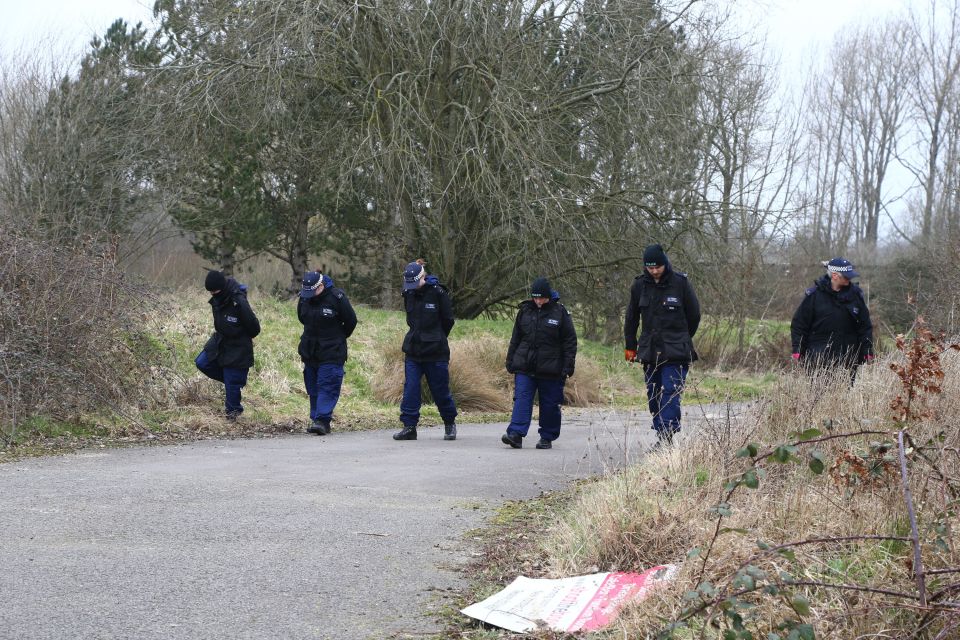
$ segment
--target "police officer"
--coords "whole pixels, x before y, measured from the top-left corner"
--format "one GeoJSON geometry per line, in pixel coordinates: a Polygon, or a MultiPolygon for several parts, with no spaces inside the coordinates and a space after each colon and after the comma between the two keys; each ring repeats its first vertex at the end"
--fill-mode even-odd
{"type": "Polygon", "coordinates": [[[565,380],[574,374],[577,345],[577,337],[571,315],[559,301],[559,294],[552,290],[548,279],[541,277],[532,282],[530,298],[520,304],[506,358],[506,369],[515,376],[514,404],[510,423],[501,441],[513,448],[521,448],[531,422],[534,394],[539,393],[539,439],[536,449],[551,449],[553,441],[559,437],[561,426],[561,405],[563,401],[565,380]]]}
{"type": "Polygon", "coordinates": [[[297,307],[298,318],[304,327],[298,348],[299,354],[304,364],[303,373],[305,388],[310,400],[310,416],[312,424],[306,432],[321,435],[330,434],[332,416],[340,395],[344,373],[344,365],[347,359],[347,341],[357,325],[357,317],[345,293],[335,286],[331,278],[317,271],[311,271],[304,275],[297,307]]]}
{"type": "Polygon", "coordinates": [[[808,288],[792,319],[791,325],[792,359],[813,367],[843,366],[851,369],[851,382],[858,365],[873,358],[872,323],[862,290],[851,280],[860,277],[853,264],[841,256],[825,263],[827,273],[816,280],[813,287],[808,288]]]}
{"type": "Polygon", "coordinates": [[[207,376],[225,384],[225,412],[228,420],[235,421],[244,410],[241,400],[241,390],[246,385],[249,368],[254,365],[253,340],[260,332],[260,324],[247,299],[246,287],[227,277],[220,271],[210,270],[205,278],[205,288],[211,295],[209,301],[212,311],[215,331],[195,360],[196,367],[207,376]]]}
{"type": "Polygon", "coordinates": [[[416,440],[421,404],[421,377],[426,376],[430,391],[445,425],[443,440],[455,440],[457,432],[455,422],[457,411],[449,387],[449,363],[450,355],[448,336],[455,322],[450,298],[446,288],[441,284],[436,276],[427,274],[423,260],[418,260],[407,265],[403,274],[403,299],[408,329],[403,342],[402,349],[405,356],[405,380],[399,418],[404,427],[392,436],[396,440],[416,440]]]}
{"type": "Polygon", "coordinates": [[[643,364],[649,408],[658,440],[655,447],[672,444],[674,434],[679,432],[681,427],[681,396],[690,364],[697,359],[692,340],[698,328],[701,317],[699,303],[686,274],[674,271],[661,245],[653,244],[646,247],[643,255],[644,273],[634,279],[625,319],[625,359],[629,362],[638,361],[643,364]],[[638,326],[641,327],[639,340],[637,336],[638,326]]]}

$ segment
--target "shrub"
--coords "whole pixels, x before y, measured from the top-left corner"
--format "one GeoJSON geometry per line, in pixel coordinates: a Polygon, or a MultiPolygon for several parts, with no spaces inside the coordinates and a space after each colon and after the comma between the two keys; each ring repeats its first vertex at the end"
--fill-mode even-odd
{"type": "MultiPolygon", "coordinates": [[[[501,341],[493,338],[482,337],[451,341],[450,387],[458,409],[470,411],[506,411],[511,407],[507,393],[508,377],[503,368],[503,355],[504,347],[501,341]]],[[[382,402],[399,404],[402,398],[404,381],[404,355],[401,350],[403,334],[395,334],[379,350],[383,358],[371,387],[375,397],[382,402]]],[[[424,379],[422,386],[422,397],[425,402],[432,402],[428,387],[424,379]]]]}
{"type": "Polygon", "coordinates": [[[41,416],[61,420],[73,419],[85,411],[143,405],[163,370],[155,365],[164,349],[144,330],[151,305],[139,288],[133,287],[116,265],[110,248],[89,244],[66,246],[30,240],[10,230],[0,229],[0,437],[5,445],[16,442],[18,427],[33,417],[41,416]]]}
{"type": "MultiPolygon", "coordinates": [[[[512,407],[513,376],[507,373],[504,364],[508,344],[503,339],[484,336],[451,340],[450,385],[458,409],[469,411],[509,411],[512,407]]],[[[377,351],[383,356],[371,386],[375,397],[382,402],[398,404],[402,398],[404,379],[404,355],[401,350],[403,334],[397,333],[390,337],[377,351]]],[[[578,358],[576,375],[568,380],[565,390],[565,402],[570,406],[587,406],[600,402],[602,373],[596,364],[584,358],[578,358]]],[[[422,385],[423,402],[432,402],[425,380],[422,385]]]]}

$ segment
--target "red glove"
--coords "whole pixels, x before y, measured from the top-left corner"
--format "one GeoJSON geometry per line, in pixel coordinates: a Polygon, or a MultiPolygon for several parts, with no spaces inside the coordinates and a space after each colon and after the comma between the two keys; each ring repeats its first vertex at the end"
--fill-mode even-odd
{"type": "Polygon", "coordinates": [[[635,362],[636,360],[637,354],[636,350],[625,349],[625,360],[628,362],[635,362]]]}
{"type": "Polygon", "coordinates": [[[800,359],[800,354],[798,353],[793,353],[792,352],[791,357],[794,361],[799,361],[800,359]]]}
{"type": "Polygon", "coordinates": [[[867,354],[865,357],[865,361],[866,363],[870,363],[874,358],[874,355],[872,354],[867,354]]]}

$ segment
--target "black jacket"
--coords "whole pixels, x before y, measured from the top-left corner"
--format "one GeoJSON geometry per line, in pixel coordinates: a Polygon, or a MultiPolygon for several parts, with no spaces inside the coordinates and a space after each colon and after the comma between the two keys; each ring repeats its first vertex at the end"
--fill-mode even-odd
{"type": "Polygon", "coordinates": [[[833,291],[829,275],[824,275],[815,282],[813,287],[806,290],[805,295],[794,315],[791,324],[792,353],[799,353],[804,361],[814,363],[855,365],[863,362],[866,357],[873,354],[872,325],[869,312],[861,290],[857,285],[851,284],[838,292],[833,291]]]}
{"type": "Polygon", "coordinates": [[[524,373],[532,376],[557,379],[573,375],[578,344],[575,328],[570,314],[561,303],[551,300],[539,308],[532,300],[526,300],[520,304],[507,354],[506,367],[510,373],[524,373]]]}
{"type": "Polygon", "coordinates": [[[235,368],[250,368],[254,365],[253,344],[252,339],[260,333],[261,329],[258,319],[250,307],[246,294],[246,288],[240,285],[232,278],[228,278],[225,288],[218,294],[211,297],[209,301],[212,310],[215,332],[205,345],[204,350],[212,360],[222,367],[235,368]]]}
{"type": "Polygon", "coordinates": [[[299,298],[297,309],[298,318],[305,327],[298,347],[299,356],[307,366],[317,366],[323,364],[344,364],[348,358],[347,341],[357,325],[357,317],[345,293],[339,288],[325,286],[324,291],[318,295],[308,299],[299,298]]]}
{"type": "Polygon", "coordinates": [[[701,318],[700,306],[691,284],[685,274],[673,271],[668,263],[659,284],[646,272],[635,278],[626,312],[624,329],[626,350],[637,350],[637,359],[646,364],[671,363],[688,364],[698,359],[692,340],[698,328],[701,318]],[[639,326],[641,330],[638,340],[637,333],[639,326]]]}
{"type": "Polygon", "coordinates": [[[424,285],[419,288],[403,292],[404,304],[407,324],[409,328],[403,342],[402,349],[409,359],[422,362],[449,361],[450,352],[447,338],[455,322],[453,314],[452,303],[446,288],[433,276],[428,276],[424,285]]]}

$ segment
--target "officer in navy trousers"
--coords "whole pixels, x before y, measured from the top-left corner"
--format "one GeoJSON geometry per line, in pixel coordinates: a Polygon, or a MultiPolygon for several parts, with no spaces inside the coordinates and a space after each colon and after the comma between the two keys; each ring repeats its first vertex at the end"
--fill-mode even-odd
{"type": "Polygon", "coordinates": [[[247,299],[246,287],[220,271],[210,270],[205,278],[205,289],[211,294],[210,301],[215,331],[195,360],[196,367],[207,376],[225,384],[225,413],[228,420],[235,421],[244,410],[241,400],[241,390],[247,384],[248,372],[254,363],[253,339],[261,332],[260,324],[247,299]]]}
{"type": "Polygon", "coordinates": [[[318,271],[311,271],[304,275],[297,307],[298,318],[303,325],[303,332],[299,342],[298,351],[303,363],[303,377],[306,391],[309,397],[311,425],[306,432],[320,435],[330,434],[333,413],[339,399],[345,370],[344,366],[348,356],[347,341],[357,325],[356,314],[343,290],[336,287],[330,277],[318,271]]]}
{"type": "Polygon", "coordinates": [[[625,319],[625,359],[629,362],[639,361],[643,364],[649,410],[652,416],[652,426],[658,438],[655,448],[672,444],[674,435],[681,430],[681,396],[690,364],[698,358],[691,339],[696,334],[701,318],[699,302],[686,275],[673,269],[661,245],[654,244],[644,248],[644,273],[636,277],[632,287],[625,319]]]}
{"type": "Polygon", "coordinates": [[[507,371],[515,376],[514,404],[510,422],[505,433],[501,437],[502,442],[513,448],[522,448],[522,440],[527,435],[532,419],[532,409],[535,393],[539,398],[539,439],[535,447],[539,449],[551,449],[561,430],[561,406],[563,402],[565,381],[574,374],[578,343],[575,329],[570,313],[559,301],[559,296],[545,277],[539,277],[532,282],[530,297],[519,305],[505,364],[507,371]]]}
{"type": "Polygon", "coordinates": [[[455,440],[457,435],[455,420],[457,411],[449,386],[449,366],[450,354],[448,336],[454,324],[452,301],[446,289],[436,276],[427,274],[423,259],[407,264],[403,274],[403,299],[408,329],[403,341],[405,381],[400,409],[400,418],[403,428],[392,436],[396,440],[416,440],[421,404],[421,379],[425,376],[432,395],[444,424],[444,440],[455,440]]]}

